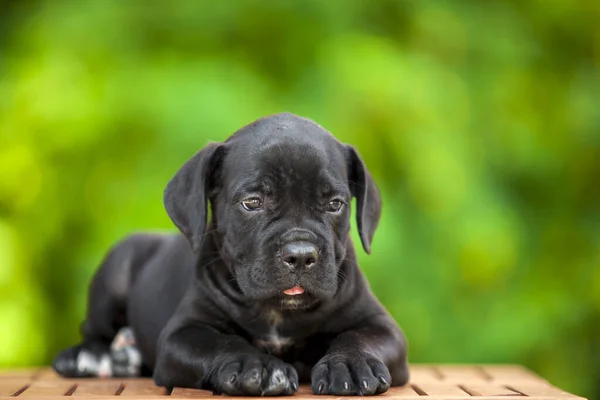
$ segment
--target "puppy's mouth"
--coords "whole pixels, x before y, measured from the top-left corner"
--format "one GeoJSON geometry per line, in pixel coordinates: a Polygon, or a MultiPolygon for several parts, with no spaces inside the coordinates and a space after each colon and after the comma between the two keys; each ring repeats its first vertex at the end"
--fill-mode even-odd
{"type": "Polygon", "coordinates": [[[294,287],[285,290],[282,292],[286,295],[291,296],[299,295],[304,293],[304,289],[300,286],[294,286],[294,287]]]}
{"type": "Polygon", "coordinates": [[[289,289],[282,291],[283,295],[279,297],[279,307],[281,310],[298,311],[305,311],[309,310],[313,308],[319,304],[319,299],[306,292],[305,292],[303,288],[299,286],[296,286],[289,289]]]}

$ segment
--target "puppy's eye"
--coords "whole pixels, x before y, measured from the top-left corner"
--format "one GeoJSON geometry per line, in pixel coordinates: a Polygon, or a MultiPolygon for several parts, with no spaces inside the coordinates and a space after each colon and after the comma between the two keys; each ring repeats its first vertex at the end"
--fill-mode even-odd
{"type": "Polygon", "coordinates": [[[262,207],[262,200],[259,198],[250,198],[243,200],[241,203],[243,208],[248,211],[256,211],[261,209],[262,207]]]}
{"type": "Polygon", "coordinates": [[[335,213],[339,212],[342,208],[344,204],[341,200],[337,199],[334,199],[329,202],[327,207],[327,211],[331,213],[335,213]]]}

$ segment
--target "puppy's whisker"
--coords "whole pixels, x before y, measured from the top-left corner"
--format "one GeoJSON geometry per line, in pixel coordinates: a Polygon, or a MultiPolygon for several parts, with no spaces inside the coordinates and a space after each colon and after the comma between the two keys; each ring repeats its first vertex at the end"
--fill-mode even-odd
{"type": "Polygon", "coordinates": [[[340,269],[338,269],[337,274],[337,275],[341,277],[346,278],[347,276],[346,272],[340,269]]]}
{"type": "Polygon", "coordinates": [[[210,261],[199,266],[199,268],[205,268],[221,260],[220,258],[214,258],[214,259],[210,261]]]}
{"type": "Polygon", "coordinates": [[[216,228],[212,228],[214,229],[209,229],[202,234],[199,239],[202,240],[207,236],[218,231],[216,228]]]}
{"type": "Polygon", "coordinates": [[[339,281],[345,281],[348,277],[347,273],[340,269],[337,272],[337,276],[339,281]]]}

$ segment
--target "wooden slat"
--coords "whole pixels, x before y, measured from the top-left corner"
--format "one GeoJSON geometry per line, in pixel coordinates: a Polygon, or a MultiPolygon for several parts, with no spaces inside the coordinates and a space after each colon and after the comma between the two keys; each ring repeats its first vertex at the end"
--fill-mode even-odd
{"type": "Polygon", "coordinates": [[[151,379],[133,379],[131,380],[124,380],[123,383],[125,387],[124,388],[120,396],[142,396],[146,397],[151,396],[162,396],[166,395],[166,389],[162,387],[157,386],[151,379]]]}
{"type": "Polygon", "coordinates": [[[411,386],[407,385],[402,387],[392,387],[384,394],[377,397],[396,398],[400,398],[404,399],[409,398],[414,398],[419,396],[417,392],[415,392],[411,386]]]}
{"type": "Polygon", "coordinates": [[[22,369],[6,370],[0,369],[0,379],[4,380],[5,379],[32,379],[33,377],[38,371],[34,369],[22,369]]]}
{"type": "Polygon", "coordinates": [[[490,381],[490,377],[484,373],[481,369],[475,366],[440,366],[436,367],[433,367],[437,373],[441,381],[459,384],[472,383],[484,383],[490,381]]]}
{"type": "Polygon", "coordinates": [[[411,367],[410,372],[410,382],[427,383],[439,383],[440,379],[439,374],[435,367],[429,366],[420,365],[411,367]]]}
{"type": "Polygon", "coordinates": [[[517,384],[513,385],[509,385],[509,387],[526,395],[530,396],[547,397],[551,398],[572,399],[580,398],[579,397],[564,391],[549,384],[542,385],[534,384],[535,385],[527,384],[522,384],[518,385],[517,384]]]}
{"type": "Polygon", "coordinates": [[[472,396],[521,396],[520,393],[507,388],[501,385],[489,384],[480,384],[475,383],[463,385],[463,389],[472,396]]]}
{"type": "Polygon", "coordinates": [[[480,368],[491,377],[494,383],[499,383],[506,384],[518,382],[541,383],[547,383],[545,380],[532,372],[520,366],[513,365],[501,366],[491,366],[487,365],[480,368]]]}
{"type": "Polygon", "coordinates": [[[42,397],[57,396],[64,396],[75,384],[69,381],[34,381],[29,388],[22,393],[19,397],[28,398],[42,397]]]}
{"type": "Polygon", "coordinates": [[[415,386],[423,391],[427,395],[431,397],[438,396],[442,398],[460,398],[469,397],[471,396],[459,387],[455,385],[438,383],[439,384],[431,383],[427,383],[421,384],[415,383],[415,386]]]}
{"type": "Polygon", "coordinates": [[[309,386],[311,385],[304,385],[300,386],[297,392],[297,394],[303,396],[307,396],[312,395],[312,388],[309,386]]]}
{"type": "Polygon", "coordinates": [[[205,397],[213,397],[212,391],[183,388],[174,388],[171,394],[171,397],[184,397],[189,398],[194,397],[192,398],[205,397]]]}
{"type": "Polygon", "coordinates": [[[39,381],[50,381],[63,380],[64,378],[57,374],[53,369],[49,368],[45,368],[45,369],[40,370],[33,376],[34,380],[39,381]]]}
{"type": "Polygon", "coordinates": [[[15,379],[8,379],[2,378],[0,381],[0,396],[10,396],[14,394],[28,385],[31,384],[31,380],[19,378],[15,379]]]}
{"type": "Polygon", "coordinates": [[[121,383],[119,381],[111,380],[102,381],[100,380],[82,380],[77,381],[77,387],[72,396],[75,397],[106,396],[114,396],[121,387],[121,383]]]}

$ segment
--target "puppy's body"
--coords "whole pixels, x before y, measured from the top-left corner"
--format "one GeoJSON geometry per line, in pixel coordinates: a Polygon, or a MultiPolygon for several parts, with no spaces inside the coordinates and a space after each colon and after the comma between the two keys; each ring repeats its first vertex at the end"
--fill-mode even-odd
{"type": "Polygon", "coordinates": [[[83,327],[84,343],[60,354],[54,367],[65,376],[78,376],[77,359],[83,350],[103,354],[119,330],[126,325],[133,330],[144,364],[159,385],[205,388],[233,395],[268,395],[293,394],[299,381],[311,381],[315,394],[376,394],[407,381],[406,346],[402,333],[370,291],[358,267],[349,234],[349,204],[351,196],[357,197],[357,220],[363,244],[367,252],[380,215],[379,192],[355,150],[338,142],[326,131],[311,121],[288,114],[264,118],[242,129],[222,144],[211,144],[187,162],[165,190],[165,208],[183,235],[134,235],[119,244],[110,252],[91,285],[88,316],[83,327]],[[212,211],[211,223],[206,227],[208,201],[212,211]]]}

